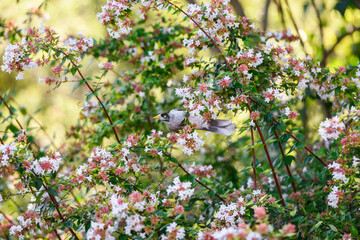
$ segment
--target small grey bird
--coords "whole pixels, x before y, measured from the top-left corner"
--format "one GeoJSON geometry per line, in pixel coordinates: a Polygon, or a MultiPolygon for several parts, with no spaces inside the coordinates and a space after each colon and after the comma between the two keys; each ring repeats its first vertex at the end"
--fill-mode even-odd
{"type": "MultiPolygon", "coordinates": [[[[207,131],[212,132],[217,134],[229,136],[235,131],[236,125],[230,120],[224,120],[218,119],[207,122],[203,119],[196,117],[191,116],[187,119],[192,125],[195,129],[207,131]]],[[[178,132],[180,130],[185,126],[187,116],[186,112],[179,109],[173,109],[167,113],[162,113],[152,118],[157,119],[165,122],[165,123],[169,128],[172,131],[178,132]]]]}

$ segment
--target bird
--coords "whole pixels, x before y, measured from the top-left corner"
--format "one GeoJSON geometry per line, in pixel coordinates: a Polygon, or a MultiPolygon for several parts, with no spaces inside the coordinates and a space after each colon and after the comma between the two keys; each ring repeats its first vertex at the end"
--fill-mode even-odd
{"type": "Polygon", "coordinates": [[[211,132],[222,135],[228,136],[235,132],[236,126],[231,120],[227,119],[213,119],[208,122],[206,122],[203,118],[192,116],[187,117],[188,114],[184,110],[178,109],[173,109],[168,112],[157,115],[152,119],[158,119],[164,122],[168,127],[172,131],[177,132],[182,129],[183,129],[186,124],[187,119],[195,129],[200,130],[211,132]]]}

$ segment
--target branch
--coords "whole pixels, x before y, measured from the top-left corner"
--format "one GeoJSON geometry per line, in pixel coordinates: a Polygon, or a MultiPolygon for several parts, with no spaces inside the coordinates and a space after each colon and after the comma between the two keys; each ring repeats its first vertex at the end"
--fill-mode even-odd
{"type": "Polygon", "coordinates": [[[290,6],[287,0],[285,0],[285,2],[287,6],[289,15],[292,22],[294,26],[299,37],[300,42],[306,55],[308,55],[305,49],[305,45],[299,31],[299,29],[296,23],[291,10],[290,7],[290,6]]]}
{"type": "Polygon", "coordinates": [[[76,64],[72,60],[68,58],[69,56],[69,55],[62,51],[61,51],[68,59],[77,70],[81,78],[85,83],[87,87],[93,94],[96,98],[100,104],[105,113],[108,120],[111,125],[113,131],[117,141],[120,145],[120,140],[118,136],[112,121],[108,113],[108,112],[100,99],[92,88],[88,83],[87,81],[76,64]]]}
{"type": "Polygon", "coordinates": [[[268,14],[271,1],[272,0],[266,0],[264,11],[262,22],[264,32],[265,31],[266,31],[268,23],[268,14]]]}
{"type": "Polygon", "coordinates": [[[233,70],[226,58],[225,56],[215,41],[200,25],[184,11],[176,5],[171,2],[167,0],[166,0],[169,4],[177,9],[190,19],[203,33],[207,36],[214,45],[215,47],[219,52],[226,63],[229,69],[229,71],[233,72],[233,70]]]}
{"type": "MultiPolygon", "coordinates": [[[[255,150],[256,149],[252,148],[253,166],[253,171],[254,185],[254,189],[257,189],[257,185],[256,172],[256,163],[255,150]]],[[[253,128],[251,125],[250,130],[251,128],[251,133],[252,147],[254,146],[254,137],[253,128]]]]}
{"type": "Polygon", "coordinates": [[[287,29],[286,24],[284,17],[284,15],[281,3],[278,3],[277,0],[274,0],[274,2],[277,7],[278,11],[280,14],[281,20],[283,27],[284,30],[287,29]]]}
{"type": "Polygon", "coordinates": [[[241,4],[238,0],[231,0],[230,2],[237,15],[242,17],[245,16],[245,13],[243,8],[241,4]]]}
{"type": "MultiPolygon", "coordinates": [[[[276,186],[282,205],[285,207],[285,203],[283,199],[279,182],[273,165],[264,137],[257,121],[255,120],[254,120],[256,127],[262,142],[264,146],[264,148],[269,164],[272,171],[273,176],[276,186]]],[[[249,103],[247,103],[247,106],[250,113],[252,112],[249,103]]]]}
{"type": "MultiPolygon", "coordinates": [[[[206,186],[206,185],[196,178],[195,177],[196,182],[197,182],[204,187],[209,191],[210,191],[214,192],[215,196],[217,196],[221,201],[225,202],[225,200],[218,194],[210,188],[206,186]]],[[[187,175],[191,175],[179,162],[178,165],[187,175]]]]}
{"type": "MultiPolygon", "coordinates": [[[[276,129],[274,132],[277,139],[278,139],[278,143],[282,156],[285,157],[285,154],[282,146],[279,140],[279,137],[276,131],[276,129]]],[[[291,179],[292,177],[292,176],[289,165],[286,162],[285,164],[287,171],[288,174],[291,179]]],[[[295,184],[294,179],[292,179],[291,184],[294,191],[294,192],[298,192],[296,190],[296,188],[295,184]]]]}
{"type": "Polygon", "coordinates": [[[321,65],[326,65],[327,59],[334,51],[336,46],[343,40],[346,36],[351,35],[357,31],[360,31],[360,27],[355,27],[350,31],[345,33],[338,37],[335,43],[330,49],[326,51],[326,49],[324,52],[324,56],[322,62],[321,60],[321,65]]]}
{"type": "Polygon", "coordinates": [[[311,2],[315,10],[317,18],[319,23],[320,37],[320,43],[323,54],[325,50],[324,45],[324,32],[321,20],[321,18],[319,10],[316,5],[314,0],[311,0],[311,2]]]}

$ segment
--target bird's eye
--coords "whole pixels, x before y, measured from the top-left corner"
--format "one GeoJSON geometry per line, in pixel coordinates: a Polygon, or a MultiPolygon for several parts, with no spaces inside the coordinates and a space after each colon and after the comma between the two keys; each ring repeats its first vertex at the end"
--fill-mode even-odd
{"type": "Polygon", "coordinates": [[[163,118],[167,118],[167,117],[166,113],[164,116],[163,114],[163,118]]]}

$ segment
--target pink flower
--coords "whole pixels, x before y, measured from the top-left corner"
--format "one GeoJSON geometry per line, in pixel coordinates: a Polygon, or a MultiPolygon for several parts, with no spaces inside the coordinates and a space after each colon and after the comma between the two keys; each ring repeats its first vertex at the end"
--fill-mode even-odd
{"type": "Polygon", "coordinates": [[[198,86],[200,90],[200,92],[206,93],[208,90],[208,86],[209,88],[208,84],[204,83],[202,84],[198,84],[198,86]]]}
{"type": "Polygon", "coordinates": [[[230,78],[229,76],[226,76],[218,82],[219,87],[223,88],[228,87],[229,87],[230,83],[231,83],[230,78]]]}
{"type": "Polygon", "coordinates": [[[257,228],[260,234],[266,234],[268,231],[268,224],[264,223],[260,224],[257,226],[257,228]]]}
{"type": "Polygon", "coordinates": [[[164,170],[164,175],[167,175],[165,176],[170,177],[172,175],[172,171],[170,170],[166,170],[165,172],[164,170]]]}
{"type": "Polygon", "coordinates": [[[256,219],[263,219],[266,215],[266,211],[264,207],[258,207],[254,210],[255,214],[254,215],[256,219]]]}
{"type": "Polygon", "coordinates": [[[63,69],[61,65],[60,65],[56,67],[54,67],[53,66],[52,71],[54,75],[60,75],[60,74],[63,69]]]}
{"type": "Polygon", "coordinates": [[[253,111],[252,113],[251,111],[250,117],[252,120],[256,120],[260,118],[260,113],[257,111],[253,111]]]}
{"type": "Polygon", "coordinates": [[[178,215],[183,213],[184,211],[184,207],[180,205],[178,205],[174,207],[173,215],[178,215]]]}
{"type": "Polygon", "coordinates": [[[129,200],[133,203],[141,202],[142,198],[142,196],[140,192],[137,191],[133,192],[131,195],[130,193],[129,200]]]}
{"type": "Polygon", "coordinates": [[[289,223],[285,225],[284,225],[282,229],[285,234],[290,234],[295,233],[296,230],[295,225],[294,225],[290,223],[289,223]]]}
{"type": "Polygon", "coordinates": [[[104,69],[107,70],[113,70],[113,64],[111,62],[107,62],[105,63],[101,63],[98,65],[99,67],[104,69]]]}
{"type": "Polygon", "coordinates": [[[289,107],[286,107],[285,110],[285,115],[290,119],[294,119],[299,116],[299,113],[295,112],[296,111],[291,111],[289,107]]]}
{"type": "Polygon", "coordinates": [[[351,240],[352,239],[351,234],[343,234],[342,239],[343,240],[351,240]]]}

